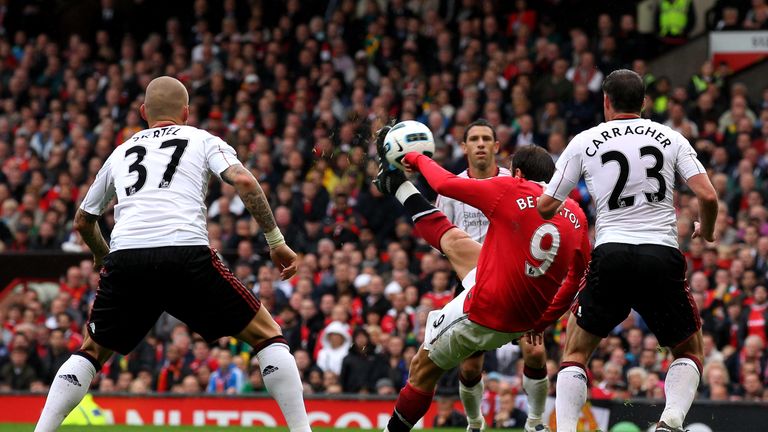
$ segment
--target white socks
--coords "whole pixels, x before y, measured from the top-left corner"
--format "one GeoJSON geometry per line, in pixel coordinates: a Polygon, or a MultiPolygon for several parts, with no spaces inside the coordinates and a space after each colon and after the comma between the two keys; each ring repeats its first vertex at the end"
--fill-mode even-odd
{"type": "Polygon", "coordinates": [[[291,432],[311,432],[303,398],[303,388],[294,357],[290,353],[288,346],[282,343],[272,343],[256,354],[258,358],[265,386],[270,394],[277,402],[285,418],[291,432]]]}
{"type": "Polygon", "coordinates": [[[583,368],[576,366],[569,366],[559,371],[556,388],[557,392],[556,405],[557,427],[557,432],[576,432],[578,422],[582,408],[586,401],[587,397],[587,377],[586,372],[583,368]]]}
{"type": "Polygon", "coordinates": [[[672,362],[668,370],[665,380],[665,384],[666,404],[660,420],[672,428],[682,428],[683,422],[688,411],[696,394],[696,390],[699,384],[700,376],[697,364],[692,360],[688,358],[678,358],[672,362]]]}
{"type": "Polygon", "coordinates": [[[459,387],[459,393],[468,421],[470,427],[481,429],[484,421],[481,411],[482,398],[484,390],[483,380],[480,380],[477,384],[471,387],[466,387],[460,380],[459,387]]]}
{"type": "Polygon", "coordinates": [[[34,432],[43,432],[56,431],[69,413],[76,407],[86,394],[96,373],[96,369],[89,359],[77,354],[71,356],[58,370],[51,385],[47,399],[40,418],[34,432]]]}
{"type": "Polygon", "coordinates": [[[534,379],[523,375],[523,388],[527,395],[528,409],[528,418],[527,423],[529,426],[541,424],[542,418],[544,412],[549,386],[549,382],[548,378],[534,379]]]}

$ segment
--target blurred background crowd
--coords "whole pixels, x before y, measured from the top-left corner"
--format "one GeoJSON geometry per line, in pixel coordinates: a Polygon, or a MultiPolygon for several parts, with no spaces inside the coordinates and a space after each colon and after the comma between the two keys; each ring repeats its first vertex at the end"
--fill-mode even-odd
{"type": "MultiPolygon", "coordinates": [[[[449,302],[454,281],[446,260],[416,237],[397,203],[370,185],[376,170],[370,138],[374,119],[419,119],[434,131],[436,160],[456,173],[467,167],[459,144],[466,124],[482,116],[495,126],[500,143],[499,163],[505,167],[517,147],[531,145],[545,146],[556,160],[572,136],[602,121],[601,79],[616,68],[631,68],[644,76],[648,95],[644,116],[670,125],[691,140],[722,199],[715,244],[689,239],[698,203],[683,191],[677,195],[679,242],[689,261],[690,285],[702,314],[707,358],[699,397],[713,399],[768,400],[766,352],[768,245],[768,89],[760,100],[750,100],[744,85],[730,81],[728,67],[706,63],[685,83],[674,83],[648,69],[646,61],[686,39],[688,27],[640,34],[636,24],[636,2],[429,0],[332,0],[271,2],[267,0],[179,1],[160,2],[105,0],[68,7],[38,1],[0,3],[0,252],[50,251],[88,252],[72,226],[74,212],[110,151],[146,126],[137,113],[146,84],[158,74],[178,77],[191,95],[189,123],[226,139],[263,185],[288,244],[302,257],[297,276],[284,282],[270,264],[263,234],[229,185],[213,184],[207,199],[210,242],[281,324],[303,376],[306,393],[396,393],[405,381],[410,361],[421,341],[426,313],[449,302]]],[[[131,355],[113,357],[94,384],[102,391],[213,393],[265,392],[251,348],[229,338],[210,345],[167,315],[131,355]]],[[[52,296],[32,290],[10,294],[0,306],[0,390],[44,390],[59,366],[82,341],[84,321],[99,281],[91,263],[87,260],[65,272],[52,296]]],[[[593,398],[662,397],[668,354],[633,314],[604,342],[590,364],[593,398]]],[[[520,350],[511,344],[487,356],[488,399],[502,415],[513,416],[514,397],[521,392],[520,350]]],[[[717,2],[711,26],[727,30],[768,27],[766,0],[717,2]]],[[[555,378],[564,328],[562,323],[547,331],[550,377],[555,378]]],[[[450,374],[440,383],[441,394],[457,394],[456,374],[450,374]]],[[[590,216],[594,214],[584,186],[573,193],[590,216]]],[[[107,238],[115,220],[110,209],[99,223],[107,238]]]]}

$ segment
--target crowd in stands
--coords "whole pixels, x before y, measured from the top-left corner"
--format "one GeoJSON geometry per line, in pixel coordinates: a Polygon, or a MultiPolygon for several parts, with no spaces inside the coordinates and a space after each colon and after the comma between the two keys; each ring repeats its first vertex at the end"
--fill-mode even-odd
{"type": "MultiPolygon", "coordinates": [[[[376,169],[370,137],[374,119],[415,119],[430,125],[436,140],[436,160],[456,173],[466,167],[459,144],[466,124],[482,116],[495,127],[501,146],[499,161],[504,165],[519,146],[536,145],[547,148],[556,160],[572,136],[602,121],[601,79],[615,69],[628,67],[643,75],[649,91],[644,116],[668,124],[689,139],[710,174],[721,201],[714,244],[690,238],[698,204],[684,189],[677,194],[679,242],[688,259],[690,288],[703,318],[706,358],[699,397],[717,400],[768,400],[767,336],[768,214],[768,89],[759,100],[749,99],[746,87],[730,80],[727,68],[707,62],[688,82],[672,82],[648,69],[647,60],[655,55],[656,38],[637,32],[634,2],[595,2],[594,8],[560,10],[574,1],[407,1],[333,0],[328,2],[194,1],[192,7],[142,21],[149,2],[136,2],[128,9],[103,0],[93,16],[98,28],[88,35],[40,25],[46,12],[38,1],[18,11],[8,5],[0,38],[0,251],[89,251],[72,227],[73,214],[109,152],[145,126],[138,113],[145,85],[158,74],[178,77],[191,95],[189,124],[211,131],[231,144],[265,189],[287,243],[302,257],[296,277],[283,282],[269,261],[264,236],[230,186],[213,183],[207,199],[210,243],[279,322],[295,356],[307,393],[395,394],[405,382],[410,361],[422,340],[426,313],[450,301],[453,280],[447,260],[416,237],[396,201],[370,186],[376,169]]],[[[113,356],[93,384],[101,392],[248,393],[265,391],[251,348],[229,337],[209,344],[167,315],[129,356],[113,356]]],[[[59,366],[83,342],[83,326],[100,277],[87,258],[61,276],[59,293],[48,299],[33,290],[7,295],[0,308],[0,390],[45,390],[59,366]]],[[[663,397],[663,379],[671,357],[634,313],[602,343],[590,363],[592,398],[663,397]]],[[[511,406],[521,384],[520,348],[510,344],[487,357],[488,391],[499,396],[498,406],[511,406]]],[[[725,7],[718,27],[765,25],[765,0],[725,7]]],[[[563,322],[548,330],[549,376],[554,380],[565,329],[563,322]]],[[[440,393],[457,394],[456,373],[441,381],[440,393]]],[[[592,217],[589,193],[581,186],[574,194],[592,217]]],[[[99,222],[107,238],[115,220],[110,209],[99,222]]],[[[499,425],[514,414],[502,412],[499,425]]]]}

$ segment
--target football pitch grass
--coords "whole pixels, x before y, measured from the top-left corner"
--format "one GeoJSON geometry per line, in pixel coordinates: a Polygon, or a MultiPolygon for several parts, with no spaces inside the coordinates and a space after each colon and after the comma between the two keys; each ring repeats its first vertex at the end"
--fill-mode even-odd
{"type": "MultiPolygon", "coordinates": [[[[191,426],[131,426],[117,425],[115,426],[69,426],[61,427],[59,430],[63,432],[98,432],[102,431],[109,432],[157,432],[161,431],[182,432],[194,432],[215,431],[238,432],[253,431],[288,432],[288,428],[250,427],[235,427],[201,426],[197,427],[191,426]]],[[[32,424],[0,424],[0,432],[30,432],[35,428],[32,424]]],[[[379,431],[376,429],[368,429],[346,428],[341,429],[329,428],[313,428],[313,432],[323,432],[340,431],[355,432],[368,432],[379,431]]],[[[435,429],[443,432],[466,432],[465,428],[445,428],[443,429],[435,429]]],[[[489,431],[523,432],[523,429],[485,429],[489,431]]]]}

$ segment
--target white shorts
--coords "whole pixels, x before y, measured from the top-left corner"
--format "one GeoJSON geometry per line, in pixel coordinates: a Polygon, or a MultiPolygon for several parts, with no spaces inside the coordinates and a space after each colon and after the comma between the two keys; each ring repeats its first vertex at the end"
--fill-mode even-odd
{"type": "Polygon", "coordinates": [[[476,352],[493,350],[520,337],[525,333],[511,333],[499,332],[477,324],[469,320],[467,315],[463,311],[464,303],[468,293],[475,285],[476,269],[472,269],[462,281],[465,290],[440,310],[436,310],[429,313],[426,325],[423,348],[429,352],[428,357],[442,369],[448,370],[458,366],[461,361],[469,357],[476,352]]]}

